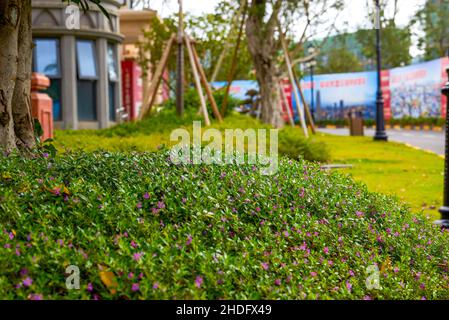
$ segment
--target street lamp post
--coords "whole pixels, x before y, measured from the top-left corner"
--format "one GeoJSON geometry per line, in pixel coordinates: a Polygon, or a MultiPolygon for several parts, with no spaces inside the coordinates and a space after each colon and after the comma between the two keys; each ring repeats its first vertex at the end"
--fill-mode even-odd
{"type": "Polygon", "coordinates": [[[380,5],[379,0],[375,0],[377,16],[376,27],[376,43],[377,65],[377,86],[376,109],[376,130],[374,140],[379,141],[387,141],[388,137],[385,130],[384,109],[384,103],[382,90],[381,85],[381,74],[382,70],[381,55],[381,33],[380,10],[380,5]]]}
{"type": "Polygon", "coordinates": [[[449,67],[446,71],[448,75],[448,80],[442,90],[442,93],[446,96],[447,100],[446,105],[446,113],[445,136],[445,160],[444,181],[444,205],[438,210],[441,214],[441,219],[435,223],[446,229],[449,229],[449,67]]]}

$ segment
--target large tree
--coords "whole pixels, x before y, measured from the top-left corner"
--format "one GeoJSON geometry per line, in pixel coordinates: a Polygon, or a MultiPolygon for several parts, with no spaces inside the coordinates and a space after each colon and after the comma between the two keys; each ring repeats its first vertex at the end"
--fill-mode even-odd
{"type": "Polygon", "coordinates": [[[424,56],[426,60],[430,60],[442,57],[446,55],[449,49],[449,0],[433,0],[431,1],[427,0],[417,13],[412,22],[418,24],[421,28],[423,32],[419,39],[419,44],[420,49],[424,50],[424,56]]]}
{"type": "Polygon", "coordinates": [[[279,70],[279,59],[281,47],[279,32],[283,32],[286,37],[289,27],[298,21],[302,21],[306,24],[298,43],[299,48],[304,40],[304,36],[313,25],[321,25],[321,29],[325,23],[321,20],[325,17],[328,23],[333,20],[329,19],[328,12],[333,10],[338,12],[341,8],[342,1],[336,0],[318,0],[314,1],[304,0],[249,0],[248,12],[248,16],[246,24],[246,34],[248,42],[249,50],[252,56],[260,89],[262,109],[262,120],[276,127],[281,126],[283,121],[277,104],[279,99],[278,76],[285,70],[279,70]]]}
{"type": "MultiPolygon", "coordinates": [[[[31,87],[32,53],[33,47],[31,25],[32,7],[31,0],[0,0],[0,122],[0,148],[10,151],[14,149],[29,150],[35,147],[34,124],[31,112],[31,102],[30,91],[31,87]]],[[[60,1],[76,3],[86,10],[89,8],[89,3],[96,4],[106,14],[100,0],[62,0],[60,1]]]]}

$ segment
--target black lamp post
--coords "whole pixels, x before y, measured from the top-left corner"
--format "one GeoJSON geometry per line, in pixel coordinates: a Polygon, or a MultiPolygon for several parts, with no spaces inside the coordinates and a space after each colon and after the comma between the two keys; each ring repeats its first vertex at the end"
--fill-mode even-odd
{"type": "MultiPolygon", "coordinates": [[[[315,120],[315,104],[314,85],[314,69],[316,65],[316,59],[313,57],[311,61],[309,61],[308,65],[310,69],[311,85],[311,109],[312,119],[315,120]]],[[[313,55],[315,53],[315,49],[312,47],[310,47],[308,51],[309,51],[309,55],[313,55]]]]}
{"type": "Polygon", "coordinates": [[[445,160],[444,181],[444,205],[438,210],[441,214],[441,220],[437,221],[436,223],[444,228],[449,229],[449,67],[446,71],[448,75],[448,80],[442,90],[442,93],[447,97],[446,108],[446,113],[445,136],[445,160]]]}
{"type": "Polygon", "coordinates": [[[379,0],[375,0],[377,16],[376,27],[376,43],[377,65],[377,86],[376,109],[376,130],[374,140],[379,141],[387,141],[388,137],[385,130],[384,109],[384,103],[382,90],[381,85],[381,73],[382,69],[381,56],[381,39],[380,6],[379,0]]]}

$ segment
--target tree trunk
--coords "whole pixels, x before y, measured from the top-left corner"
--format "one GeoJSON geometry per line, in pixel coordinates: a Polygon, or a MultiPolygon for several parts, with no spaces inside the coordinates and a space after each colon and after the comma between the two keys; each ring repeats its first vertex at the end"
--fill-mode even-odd
{"type": "Polygon", "coordinates": [[[33,123],[31,112],[30,86],[31,80],[32,41],[31,22],[31,0],[0,0],[0,113],[0,147],[8,151],[18,148],[29,150],[35,146],[33,123]]]}
{"type": "Polygon", "coordinates": [[[280,97],[277,77],[278,71],[276,56],[279,48],[279,43],[275,38],[275,30],[276,26],[277,12],[274,12],[268,22],[264,21],[265,13],[265,6],[264,1],[257,0],[253,0],[250,8],[246,25],[246,33],[248,41],[249,50],[252,56],[260,89],[262,111],[261,120],[277,128],[283,127],[284,123],[279,106],[280,97]]]}

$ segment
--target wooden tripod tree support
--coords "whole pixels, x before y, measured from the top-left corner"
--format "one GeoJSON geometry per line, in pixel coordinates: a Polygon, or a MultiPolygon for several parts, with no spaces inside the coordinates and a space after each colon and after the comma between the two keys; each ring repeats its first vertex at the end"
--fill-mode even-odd
{"type": "Polygon", "coordinates": [[[186,34],[184,38],[185,41],[189,57],[191,66],[193,72],[195,83],[196,88],[200,99],[201,109],[205,120],[205,124],[206,126],[210,126],[210,121],[205,98],[202,90],[200,77],[197,68],[190,40],[189,41],[186,34]]]}
{"type": "Polygon", "coordinates": [[[248,3],[246,0],[244,3],[245,7],[244,7],[238,34],[237,42],[235,46],[231,64],[231,68],[228,76],[226,89],[221,110],[222,116],[225,116],[227,109],[228,101],[229,97],[229,93],[235,74],[237,66],[237,58],[243,34],[243,31],[246,19],[248,8],[248,3]]]}
{"type": "Polygon", "coordinates": [[[309,107],[305,99],[304,94],[301,87],[300,83],[295,71],[292,69],[294,79],[296,87],[297,87],[303,104],[305,107],[306,114],[308,118],[311,128],[313,134],[316,134],[316,130],[313,118],[309,107]]]}
{"type": "Polygon", "coordinates": [[[188,46],[190,45],[192,49],[193,56],[195,61],[196,68],[198,69],[200,78],[209,100],[211,104],[212,110],[217,120],[221,123],[223,120],[218,108],[209,83],[208,83],[206,75],[204,70],[200,62],[198,54],[195,47],[190,38],[186,34],[185,41],[189,43],[188,46]]]}
{"type": "Polygon", "coordinates": [[[297,107],[299,114],[300,121],[305,137],[309,137],[308,131],[305,120],[304,113],[300,105],[300,102],[297,90],[295,84],[293,72],[292,70],[290,58],[288,52],[287,46],[284,38],[283,37],[282,30],[283,29],[279,28],[281,36],[281,40],[287,67],[291,85],[292,85],[293,89],[294,96],[297,104],[297,107]]]}
{"type": "MultiPolygon", "coordinates": [[[[205,89],[208,98],[211,104],[213,112],[216,118],[220,123],[223,121],[209,84],[205,75],[204,69],[201,64],[196,50],[191,39],[186,34],[184,38],[189,56],[193,74],[194,76],[196,89],[200,98],[201,108],[201,112],[204,117],[206,126],[210,126],[210,121],[205,98],[200,84],[202,84],[205,89]]],[[[163,73],[167,65],[168,59],[171,51],[177,38],[176,34],[173,34],[166,46],[160,62],[157,67],[149,89],[149,100],[143,105],[138,118],[139,120],[143,119],[144,115],[151,111],[155,101],[160,84],[163,79],[163,73]]]]}
{"type": "Polygon", "coordinates": [[[139,114],[138,120],[142,120],[145,115],[150,112],[155,101],[157,94],[163,75],[165,69],[167,65],[169,56],[176,38],[176,34],[173,34],[167,44],[160,61],[153,76],[148,93],[149,100],[144,102],[139,114]]]}
{"type": "Polygon", "coordinates": [[[288,51],[288,47],[284,37],[283,31],[279,22],[277,20],[280,37],[281,42],[284,53],[285,60],[291,84],[293,88],[293,92],[295,97],[295,99],[300,116],[300,120],[305,136],[308,137],[308,133],[307,126],[305,120],[304,113],[300,105],[303,102],[305,112],[310,124],[313,135],[316,131],[309,107],[305,100],[300,84],[292,66],[290,55],[288,51]],[[298,90],[302,99],[300,103],[298,92],[298,90]]]}
{"type": "Polygon", "coordinates": [[[222,65],[225,57],[232,44],[233,44],[232,39],[233,32],[239,21],[243,13],[243,11],[246,7],[247,0],[241,0],[240,6],[237,12],[232,21],[231,27],[229,33],[228,38],[218,60],[211,78],[211,83],[215,82],[222,65]]]}

